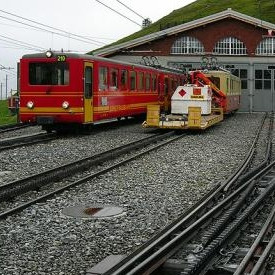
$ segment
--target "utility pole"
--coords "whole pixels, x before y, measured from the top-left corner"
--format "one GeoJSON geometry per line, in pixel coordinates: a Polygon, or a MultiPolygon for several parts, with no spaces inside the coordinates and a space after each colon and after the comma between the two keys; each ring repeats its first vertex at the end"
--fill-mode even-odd
{"type": "Polygon", "coordinates": [[[8,76],[7,74],[5,79],[6,81],[6,100],[8,98],[7,93],[8,87],[7,83],[8,85],[8,76]]]}
{"type": "MultiPolygon", "coordinates": [[[[15,69],[10,67],[5,67],[2,65],[0,65],[0,70],[10,70],[15,69]]],[[[7,98],[7,92],[8,84],[7,86],[8,82],[7,84],[8,80],[8,76],[7,74],[5,78],[6,90],[6,100],[7,98]]],[[[2,90],[2,86],[1,87],[1,92],[2,90]]],[[[2,95],[1,98],[2,100],[2,95]]],[[[2,83],[0,84],[2,85],[2,83]]]]}
{"type": "Polygon", "coordinates": [[[3,83],[1,81],[1,101],[2,99],[2,85],[3,83]]]}

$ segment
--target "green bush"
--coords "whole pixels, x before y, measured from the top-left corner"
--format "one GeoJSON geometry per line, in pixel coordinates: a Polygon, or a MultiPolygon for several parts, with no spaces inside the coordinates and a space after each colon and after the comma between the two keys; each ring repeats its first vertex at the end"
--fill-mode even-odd
{"type": "Polygon", "coordinates": [[[0,100],[0,125],[8,124],[12,124],[17,122],[17,116],[11,114],[8,108],[8,104],[7,100],[0,100]]]}

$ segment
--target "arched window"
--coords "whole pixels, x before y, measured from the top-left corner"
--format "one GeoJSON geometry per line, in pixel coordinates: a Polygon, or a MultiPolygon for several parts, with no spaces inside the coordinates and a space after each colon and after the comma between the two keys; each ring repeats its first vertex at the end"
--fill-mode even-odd
{"type": "Polygon", "coordinates": [[[196,38],[187,36],[185,36],[176,40],[172,46],[171,50],[171,54],[203,54],[204,52],[204,47],[202,43],[196,38]]]}
{"type": "Polygon", "coordinates": [[[222,39],[217,42],[214,48],[213,53],[217,55],[246,55],[247,53],[247,49],[244,43],[238,39],[234,37],[227,37],[222,39]]]}
{"type": "Polygon", "coordinates": [[[273,37],[266,37],[268,38],[264,38],[258,45],[256,49],[256,55],[275,55],[275,38],[273,37]]]}

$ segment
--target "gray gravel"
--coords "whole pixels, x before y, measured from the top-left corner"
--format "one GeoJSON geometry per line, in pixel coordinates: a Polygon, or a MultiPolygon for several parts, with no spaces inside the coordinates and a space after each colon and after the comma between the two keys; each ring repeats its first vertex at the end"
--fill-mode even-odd
{"type": "MultiPolygon", "coordinates": [[[[228,175],[239,166],[247,153],[252,142],[263,114],[237,114],[203,133],[199,134],[190,134],[176,142],[149,154],[123,167],[118,168],[77,188],[65,192],[61,195],[44,203],[38,204],[25,210],[21,213],[0,222],[0,274],[11,275],[20,274],[85,274],[87,269],[111,254],[127,254],[134,250],[177,217],[206,193],[218,182],[225,180],[228,175]],[[64,208],[77,205],[90,206],[112,205],[125,209],[123,215],[107,219],[83,219],[66,216],[61,212],[64,208]]],[[[33,172],[78,158],[87,154],[113,146],[119,142],[127,142],[149,133],[136,126],[129,126],[117,131],[113,130],[96,134],[93,139],[89,136],[59,140],[46,145],[35,146],[24,151],[20,149],[1,154],[1,170],[12,170],[14,178],[23,176],[29,170],[33,172]],[[26,164],[28,159],[32,160],[31,165],[26,164]]]]}
{"type": "MultiPolygon", "coordinates": [[[[120,145],[134,141],[152,134],[152,130],[141,128],[140,123],[138,123],[133,125],[123,126],[117,129],[108,129],[108,125],[106,125],[106,130],[96,131],[93,132],[89,135],[83,135],[78,137],[72,136],[62,138],[48,142],[1,152],[0,155],[1,159],[0,168],[0,185],[10,181],[53,168],[59,165],[65,164],[78,159],[105,151],[120,145]]],[[[37,128],[30,127],[23,130],[25,135],[33,132],[37,128]]]]}

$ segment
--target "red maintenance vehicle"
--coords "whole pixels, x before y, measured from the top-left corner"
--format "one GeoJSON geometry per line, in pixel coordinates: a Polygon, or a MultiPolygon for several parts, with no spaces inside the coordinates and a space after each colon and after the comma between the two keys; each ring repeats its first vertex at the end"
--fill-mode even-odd
{"type": "Polygon", "coordinates": [[[9,96],[7,100],[8,100],[8,108],[11,114],[14,115],[18,113],[19,107],[19,97],[17,92],[11,92],[11,96],[9,96]]]}

